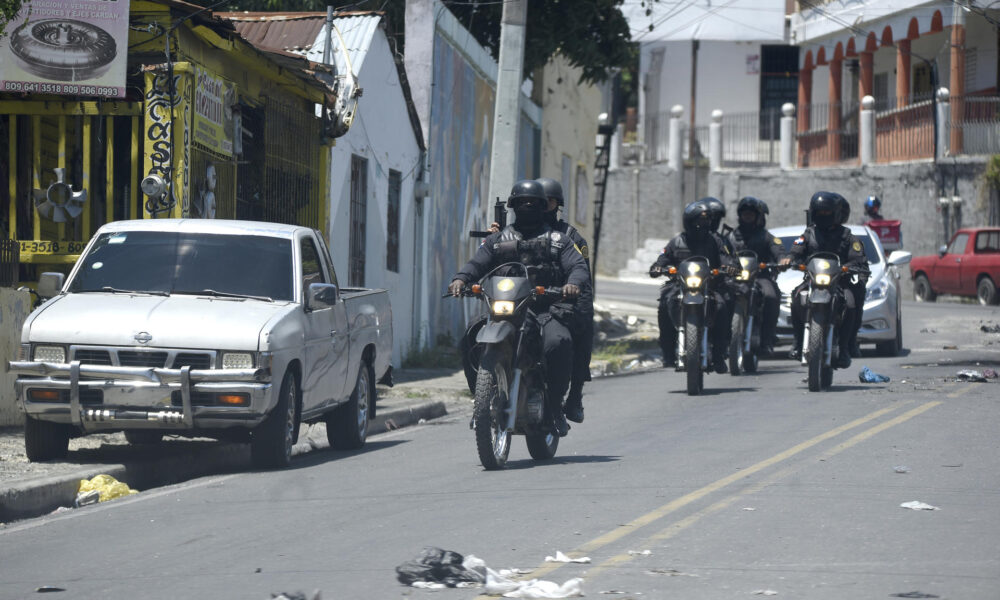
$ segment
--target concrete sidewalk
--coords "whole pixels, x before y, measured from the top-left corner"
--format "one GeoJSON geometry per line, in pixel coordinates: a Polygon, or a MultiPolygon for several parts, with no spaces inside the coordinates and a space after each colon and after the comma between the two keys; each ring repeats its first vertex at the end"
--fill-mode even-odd
{"type": "MultiPolygon", "coordinates": [[[[23,429],[12,428],[0,432],[0,523],[44,515],[60,508],[73,506],[80,480],[105,473],[140,491],[181,482],[208,475],[252,470],[248,444],[227,443],[204,439],[168,439],[158,445],[134,446],[127,443],[122,433],[93,435],[71,441],[69,457],[63,462],[28,463],[23,450],[23,429]]],[[[435,369],[397,370],[395,387],[379,386],[375,417],[370,424],[368,435],[372,436],[451,414],[471,413],[472,398],[462,371],[435,369]]],[[[303,426],[293,452],[294,457],[329,450],[324,423],[303,426]]]]}

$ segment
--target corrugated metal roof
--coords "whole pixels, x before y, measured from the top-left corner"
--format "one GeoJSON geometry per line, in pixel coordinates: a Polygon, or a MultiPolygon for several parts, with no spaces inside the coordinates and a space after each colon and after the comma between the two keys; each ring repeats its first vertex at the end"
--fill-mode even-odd
{"type": "MultiPolygon", "coordinates": [[[[261,48],[291,52],[303,55],[313,62],[322,63],[325,46],[325,13],[215,13],[220,17],[232,21],[237,31],[250,43],[261,48]]],[[[339,73],[346,73],[350,62],[350,69],[355,75],[359,73],[375,32],[382,21],[382,14],[372,12],[334,13],[335,30],[332,36],[333,61],[339,73]],[[347,57],[341,52],[341,48],[347,49],[347,57]]]]}

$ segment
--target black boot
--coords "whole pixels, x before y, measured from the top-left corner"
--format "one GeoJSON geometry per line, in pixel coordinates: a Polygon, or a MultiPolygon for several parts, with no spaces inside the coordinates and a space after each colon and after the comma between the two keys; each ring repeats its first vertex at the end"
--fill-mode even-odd
{"type": "Polygon", "coordinates": [[[845,369],[850,367],[852,362],[851,357],[850,346],[845,344],[840,347],[837,358],[833,367],[840,369],[845,369]]]}
{"type": "Polygon", "coordinates": [[[717,374],[724,374],[728,372],[728,367],[725,359],[725,355],[720,352],[713,352],[713,368],[717,374]]]}
{"type": "Polygon", "coordinates": [[[552,425],[553,429],[553,433],[559,437],[564,437],[567,435],[570,428],[565,416],[560,410],[554,415],[552,425]]]}
{"type": "Polygon", "coordinates": [[[563,411],[567,419],[576,423],[582,423],[584,420],[584,410],[582,406],[582,384],[578,384],[574,383],[571,387],[566,400],[563,411]]]}

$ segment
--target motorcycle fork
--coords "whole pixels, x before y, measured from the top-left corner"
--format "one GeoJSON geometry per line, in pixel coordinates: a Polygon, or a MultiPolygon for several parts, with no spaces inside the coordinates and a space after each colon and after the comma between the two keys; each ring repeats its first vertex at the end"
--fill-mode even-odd
{"type": "Polygon", "coordinates": [[[506,432],[513,432],[515,427],[516,421],[517,409],[523,370],[520,363],[524,341],[527,336],[528,319],[524,320],[518,333],[514,346],[514,351],[511,358],[512,372],[512,381],[508,391],[508,401],[505,410],[505,414],[507,422],[506,427],[506,432]]]}

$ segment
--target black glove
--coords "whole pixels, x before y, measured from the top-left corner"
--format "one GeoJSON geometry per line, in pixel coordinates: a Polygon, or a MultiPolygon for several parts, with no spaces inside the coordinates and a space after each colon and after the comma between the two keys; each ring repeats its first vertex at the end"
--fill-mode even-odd
{"type": "Polygon", "coordinates": [[[664,273],[664,268],[658,265],[652,265],[649,270],[649,275],[654,278],[659,276],[664,273]]]}

